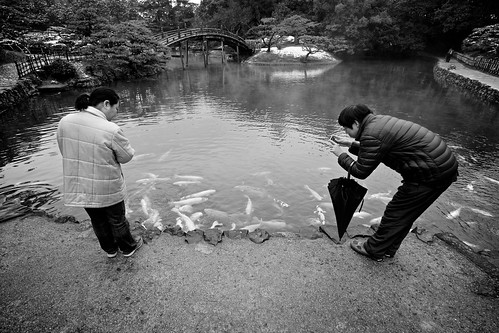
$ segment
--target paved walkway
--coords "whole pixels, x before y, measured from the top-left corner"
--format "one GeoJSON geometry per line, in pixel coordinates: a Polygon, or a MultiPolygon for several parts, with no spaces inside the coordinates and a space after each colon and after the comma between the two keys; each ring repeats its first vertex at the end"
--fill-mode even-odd
{"type": "Polygon", "coordinates": [[[441,68],[448,69],[454,73],[482,83],[489,86],[495,90],[499,90],[499,77],[492,75],[490,75],[466,66],[455,59],[451,59],[450,62],[447,62],[443,59],[439,59],[438,64],[441,68]]]}

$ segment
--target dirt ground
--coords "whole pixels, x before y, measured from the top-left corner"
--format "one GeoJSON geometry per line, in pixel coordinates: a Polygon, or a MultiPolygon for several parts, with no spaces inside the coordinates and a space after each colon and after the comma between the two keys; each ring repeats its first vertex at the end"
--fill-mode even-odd
{"type": "Polygon", "coordinates": [[[187,244],[183,237],[162,234],[149,241],[130,259],[121,255],[109,260],[101,250],[91,228],[85,223],[71,223],[59,224],[46,217],[26,216],[0,223],[0,332],[352,332],[497,332],[499,317],[498,281],[487,274],[470,261],[438,239],[429,244],[422,242],[413,234],[409,235],[395,258],[378,263],[359,255],[350,249],[349,241],[339,246],[325,237],[313,240],[294,237],[273,237],[259,245],[247,239],[236,240],[225,239],[215,247],[207,243],[187,244]]]}

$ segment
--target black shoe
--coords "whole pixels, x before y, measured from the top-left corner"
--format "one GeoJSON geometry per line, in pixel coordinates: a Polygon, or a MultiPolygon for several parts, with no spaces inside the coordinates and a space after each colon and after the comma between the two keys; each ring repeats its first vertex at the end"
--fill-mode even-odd
{"type": "Polygon", "coordinates": [[[383,258],[377,258],[372,256],[365,250],[364,245],[366,241],[362,241],[354,240],[350,243],[351,248],[356,252],[369,258],[377,262],[382,262],[383,260],[383,258]]]}

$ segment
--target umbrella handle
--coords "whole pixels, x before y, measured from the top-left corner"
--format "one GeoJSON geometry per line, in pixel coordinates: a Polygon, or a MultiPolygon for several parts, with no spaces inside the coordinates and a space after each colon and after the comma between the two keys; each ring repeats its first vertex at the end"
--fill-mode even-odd
{"type": "MultiPolygon", "coordinates": [[[[352,167],[355,162],[356,161],[352,161],[350,165],[349,165],[347,178],[349,181],[351,177],[350,176],[350,171],[352,167]]],[[[359,213],[361,211],[363,206],[364,200],[365,199],[362,199],[361,204],[359,209],[359,213]]],[[[345,202],[345,207],[346,205],[346,199],[344,196],[343,198],[345,202]]],[[[343,197],[343,192],[342,195],[343,197]]]]}

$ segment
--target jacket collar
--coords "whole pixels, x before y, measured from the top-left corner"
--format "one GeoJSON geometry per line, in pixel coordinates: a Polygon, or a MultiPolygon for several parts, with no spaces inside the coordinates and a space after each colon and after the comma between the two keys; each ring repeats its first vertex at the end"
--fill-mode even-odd
{"type": "Polygon", "coordinates": [[[357,135],[355,139],[357,141],[359,141],[360,138],[362,133],[363,132],[366,125],[368,123],[376,116],[373,114],[367,114],[369,115],[365,116],[361,123],[360,122],[358,133],[357,131],[357,135]]]}
{"type": "Polygon", "coordinates": [[[107,120],[107,118],[105,114],[101,111],[96,108],[92,107],[93,106],[89,106],[83,111],[86,112],[91,113],[91,114],[104,119],[107,120]]]}

